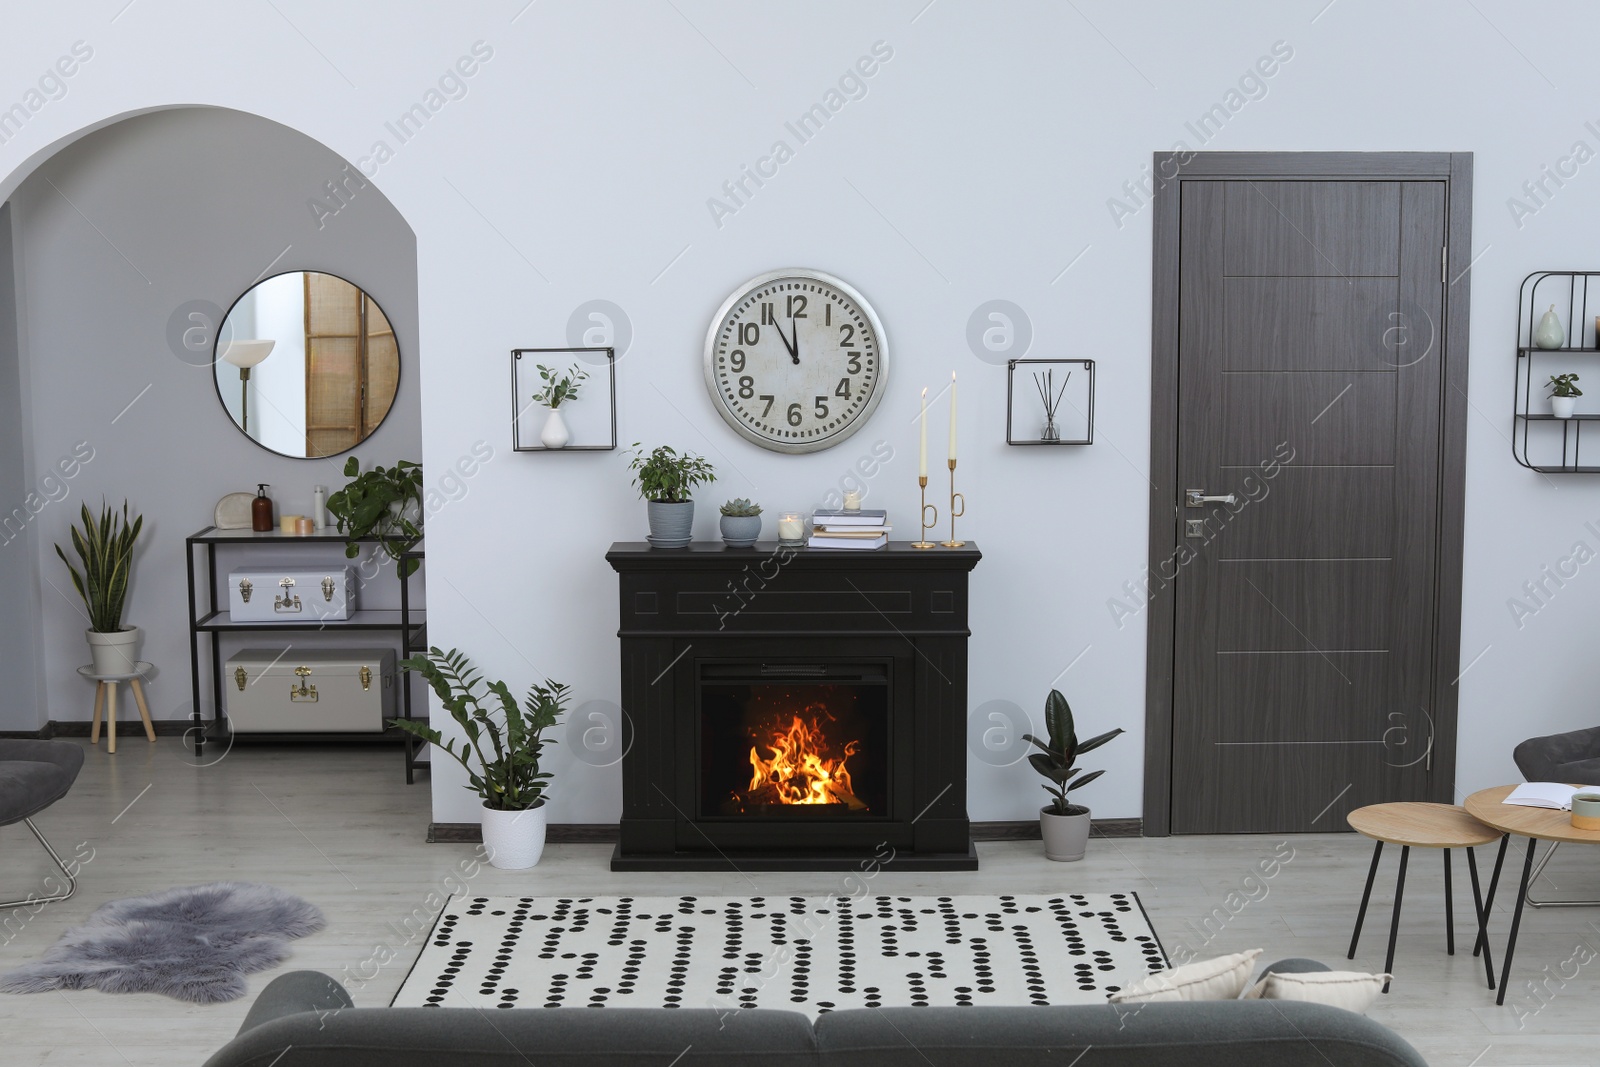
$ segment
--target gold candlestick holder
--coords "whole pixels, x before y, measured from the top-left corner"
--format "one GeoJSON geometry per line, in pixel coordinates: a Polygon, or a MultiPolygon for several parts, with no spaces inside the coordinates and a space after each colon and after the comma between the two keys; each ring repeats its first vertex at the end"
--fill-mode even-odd
{"type": "Polygon", "coordinates": [[[936,525],[938,516],[936,506],[926,502],[926,495],[927,479],[926,475],[921,475],[918,479],[922,501],[919,517],[922,527],[921,539],[910,544],[913,549],[930,549],[935,547],[935,543],[927,539],[927,531],[936,525]],[[931,509],[933,513],[931,520],[927,515],[931,509]]]}
{"type": "Polygon", "coordinates": [[[964,516],[964,496],[956,492],[954,486],[954,475],[957,462],[954,458],[947,460],[950,473],[950,506],[949,510],[951,533],[950,539],[939,542],[943,547],[952,548],[963,547],[966,542],[955,539],[955,518],[964,516]]]}

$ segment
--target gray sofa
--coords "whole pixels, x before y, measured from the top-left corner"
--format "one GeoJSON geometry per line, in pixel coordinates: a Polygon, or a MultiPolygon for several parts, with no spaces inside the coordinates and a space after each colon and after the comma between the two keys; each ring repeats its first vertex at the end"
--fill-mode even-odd
{"type": "MultiPolygon", "coordinates": [[[[1392,1031],[1361,1015],[1321,1005],[1283,1001],[1153,1004],[1137,1006],[914,1008],[839,1010],[812,1021],[803,1014],[768,1010],[561,1009],[481,1010],[454,1008],[355,1008],[338,981],[316,972],[300,970],[275,978],[258,997],[236,1038],[207,1061],[206,1067],[584,1067],[795,1067],[806,1064],[846,1067],[1044,1067],[1426,1067],[1418,1053],[1392,1031]]],[[[1326,970],[1308,961],[1286,961],[1273,970],[1326,970]]]]}

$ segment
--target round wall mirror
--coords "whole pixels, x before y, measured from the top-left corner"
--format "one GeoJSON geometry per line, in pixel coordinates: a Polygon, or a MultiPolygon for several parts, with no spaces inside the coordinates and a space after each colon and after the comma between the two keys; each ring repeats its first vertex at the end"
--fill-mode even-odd
{"type": "Polygon", "coordinates": [[[394,329],[375,301],[359,287],[335,275],[307,271],[279,274],[257,283],[234,303],[218,332],[213,361],[218,397],[232,420],[252,441],[271,451],[294,458],[320,458],[348,451],[368,438],[387,417],[399,387],[400,357],[394,329]]]}

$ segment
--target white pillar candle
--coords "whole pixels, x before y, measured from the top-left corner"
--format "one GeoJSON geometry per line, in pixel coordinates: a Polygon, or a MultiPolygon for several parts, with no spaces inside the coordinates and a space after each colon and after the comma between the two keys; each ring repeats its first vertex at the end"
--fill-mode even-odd
{"type": "MultiPolygon", "coordinates": [[[[926,404],[927,388],[923,387],[921,395],[919,477],[927,478],[927,437],[926,404]]],[[[1600,322],[1600,317],[1597,317],[1597,322],[1600,322]]]]}
{"type": "Polygon", "coordinates": [[[957,407],[956,374],[952,371],[952,382],[950,392],[950,412],[949,449],[948,460],[954,462],[957,458],[957,407]]]}
{"type": "Polygon", "coordinates": [[[778,533],[780,540],[789,541],[800,541],[803,537],[803,521],[801,515],[789,513],[780,517],[778,524],[778,533]]]}

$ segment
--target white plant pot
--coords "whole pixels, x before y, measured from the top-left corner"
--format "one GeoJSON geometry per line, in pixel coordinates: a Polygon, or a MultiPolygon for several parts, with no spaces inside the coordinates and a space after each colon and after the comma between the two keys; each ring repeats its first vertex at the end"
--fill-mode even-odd
{"type": "Polygon", "coordinates": [[[537,807],[520,811],[507,811],[492,809],[485,805],[481,811],[482,838],[490,864],[498,869],[517,870],[532,868],[539,862],[545,844],[547,820],[547,810],[542,799],[537,807]]]}
{"type": "Polygon", "coordinates": [[[142,635],[138,627],[127,627],[116,633],[101,633],[90,630],[86,632],[94,674],[106,676],[134,674],[138,658],[138,645],[142,635]]]}
{"type": "Polygon", "coordinates": [[[1053,814],[1048,806],[1040,810],[1040,825],[1046,858],[1055,861],[1080,861],[1085,853],[1091,826],[1091,815],[1086,808],[1082,814],[1072,815],[1053,814]]]}
{"type": "Polygon", "coordinates": [[[570,441],[571,435],[559,408],[551,408],[540,434],[541,443],[548,449],[563,449],[570,441]]]}
{"type": "Polygon", "coordinates": [[[1555,417],[1563,419],[1572,418],[1577,397],[1568,397],[1554,396],[1550,398],[1551,402],[1552,413],[1555,417]]]}

